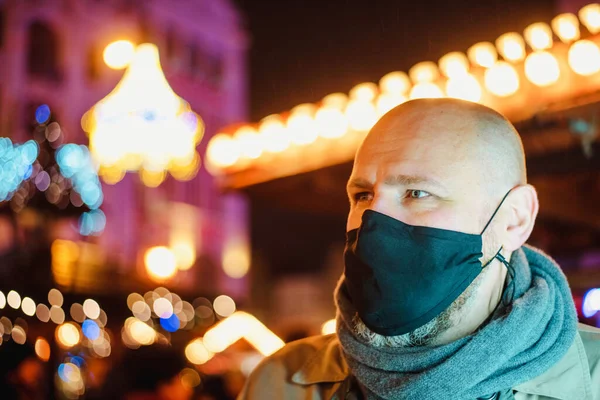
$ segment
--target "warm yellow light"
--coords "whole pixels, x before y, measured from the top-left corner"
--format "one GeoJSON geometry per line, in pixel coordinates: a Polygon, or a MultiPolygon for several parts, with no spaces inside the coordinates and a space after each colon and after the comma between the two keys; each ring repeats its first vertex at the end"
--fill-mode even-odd
{"type": "MultiPolygon", "coordinates": [[[[51,289],[48,293],[48,303],[52,306],[62,307],[64,300],[62,293],[56,289],[51,289]]],[[[57,241],[53,242],[58,246],[60,244],[65,246],[68,252],[77,252],[78,254],[79,249],[76,243],[68,241],[57,241]]]]}
{"type": "Polygon", "coordinates": [[[213,303],[213,307],[216,313],[222,317],[228,317],[233,314],[236,310],[236,306],[234,301],[231,297],[224,295],[220,295],[215,299],[213,303]]]}
{"type": "Polygon", "coordinates": [[[348,130],[348,122],[342,110],[324,105],[316,111],[315,122],[317,126],[319,135],[324,138],[338,138],[344,136],[348,130]]]}
{"type": "Polygon", "coordinates": [[[20,308],[21,304],[21,296],[16,291],[12,290],[8,293],[7,297],[7,301],[8,305],[14,309],[16,309],[20,308]]]}
{"type": "Polygon", "coordinates": [[[444,97],[444,94],[440,87],[433,83],[420,83],[412,87],[409,97],[410,99],[429,98],[439,98],[444,97]]]}
{"type": "Polygon", "coordinates": [[[6,298],[3,292],[1,290],[0,293],[0,309],[3,309],[6,305],[6,298]]]}
{"type": "Polygon", "coordinates": [[[35,315],[36,309],[36,305],[34,301],[30,298],[29,297],[25,297],[22,301],[21,303],[21,307],[23,311],[27,316],[31,316],[35,315]]]}
{"type": "Polygon", "coordinates": [[[439,73],[437,65],[433,62],[429,61],[425,61],[417,64],[410,68],[409,73],[410,78],[414,84],[421,83],[427,83],[432,82],[439,78],[439,73]]]}
{"type": "Polygon", "coordinates": [[[38,337],[35,343],[35,350],[36,354],[41,361],[46,362],[50,359],[51,351],[50,345],[49,344],[47,340],[42,337],[38,337]]]}
{"type": "Polygon", "coordinates": [[[122,69],[128,66],[132,59],[135,53],[135,49],[134,44],[127,40],[120,40],[114,42],[110,44],[104,49],[103,56],[104,61],[110,68],[115,69],[122,69]]]}
{"type": "Polygon", "coordinates": [[[446,93],[448,97],[450,97],[475,102],[480,101],[482,94],[481,86],[475,77],[470,74],[461,77],[449,79],[446,84],[446,93]]]}
{"type": "Polygon", "coordinates": [[[239,145],[240,152],[243,157],[254,160],[259,158],[263,152],[264,148],[257,130],[250,126],[243,126],[237,130],[234,135],[233,138],[239,145]]]}
{"type": "Polygon", "coordinates": [[[231,278],[239,279],[246,275],[250,267],[250,250],[248,245],[241,241],[232,240],[226,244],[223,252],[222,263],[224,272],[231,278]]]}
{"type": "Polygon", "coordinates": [[[387,94],[395,96],[402,95],[406,95],[411,88],[411,84],[410,80],[408,76],[405,72],[399,71],[395,71],[387,74],[380,79],[379,84],[379,88],[381,92],[387,94]]]}
{"type": "Polygon", "coordinates": [[[580,19],[582,23],[592,34],[597,34],[600,30],[600,4],[596,3],[592,3],[581,8],[578,14],[580,19]]]}
{"type": "Polygon", "coordinates": [[[552,20],[551,24],[552,28],[558,37],[564,42],[571,42],[579,39],[580,36],[579,23],[577,16],[571,13],[564,13],[557,16],[552,20]]]}
{"type": "Polygon", "coordinates": [[[52,306],[50,310],[50,319],[53,323],[58,324],[62,324],[65,320],[65,313],[63,309],[59,307],[55,306],[52,306]]]}
{"type": "Polygon", "coordinates": [[[348,96],[343,93],[333,93],[328,95],[323,98],[321,103],[322,107],[326,108],[335,109],[339,111],[343,111],[348,103],[348,96]]]}
{"type": "Polygon", "coordinates": [[[376,106],[378,117],[382,116],[392,109],[401,104],[405,102],[407,99],[405,96],[398,94],[393,95],[388,93],[383,93],[376,99],[376,106]]]}
{"type": "Polygon", "coordinates": [[[536,51],[528,56],[525,61],[525,74],[530,81],[536,85],[542,87],[548,86],[558,81],[560,75],[560,71],[558,63],[555,57],[551,53],[544,51],[536,51]]]}
{"type": "Polygon", "coordinates": [[[286,124],[293,143],[299,145],[305,145],[313,143],[318,137],[318,127],[314,118],[316,111],[316,106],[312,104],[302,104],[292,109],[286,124]]]}
{"type": "Polygon", "coordinates": [[[468,57],[470,61],[474,64],[482,67],[489,68],[493,66],[497,60],[497,53],[496,49],[492,43],[488,42],[480,42],[470,47],[467,52],[468,57]]]}
{"type": "Polygon", "coordinates": [[[142,170],[140,173],[140,178],[144,185],[148,187],[153,188],[158,187],[166,178],[166,171],[163,170],[157,171],[142,170]]]}
{"type": "Polygon", "coordinates": [[[594,42],[587,40],[581,40],[572,44],[568,53],[568,61],[571,68],[574,72],[580,75],[587,76],[594,74],[600,71],[600,48],[594,42]]]}
{"type": "Polygon", "coordinates": [[[156,315],[160,318],[168,319],[173,315],[174,309],[172,303],[166,298],[162,297],[155,300],[153,304],[153,309],[156,315]]]}
{"type": "Polygon", "coordinates": [[[125,327],[131,339],[132,339],[137,343],[141,345],[149,345],[155,342],[156,336],[156,331],[151,327],[145,323],[130,316],[126,322],[125,327]]]}
{"type": "Polygon", "coordinates": [[[71,323],[65,323],[56,327],[56,332],[55,336],[60,346],[67,349],[75,346],[79,343],[81,338],[80,333],[78,327],[71,323]]]}
{"type": "Polygon", "coordinates": [[[486,88],[493,94],[500,97],[506,97],[515,93],[519,88],[520,83],[518,74],[514,67],[510,64],[504,61],[498,61],[493,67],[485,71],[484,80],[486,88]]]}
{"type": "Polygon", "coordinates": [[[502,35],[496,40],[496,46],[500,54],[505,60],[513,62],[517,62],[521,61],[525,58],[526,52],[525,47],[525,43],[523,37],[519,34],[515,32],[510,32],[502,35]]]}
{"type": "Polygon", "coordinates": [[[468,74],[469,68],[469,62],[467,58],[464,53],[458,52],[452,52],[443,56],[438,62],[440,71],[448,78],[458,78],[463,77],[468,74]]]}
{"type": "Polygon", "coordinates": [[[553,46],[552,32],[551,28],[545,23],[535,23],[530,25],[525,29],[524,34],[525,39],[531,48],[536,51],[539,50],[544,50],[549,48],[553,46]]]}
{"type": "Polygon", "coordinates": [[[155,280],[158,281],[166,280],[171,278],[177,273],[176,258],[172,251],[168,248],[163,246],[159,246],[148,249],[145,254],[144,259],[146,269],[150,277],[155,280]]]}
{"type": "Polygon", "coordinates": [[[279,115],[271,115],[262,119],[259,129],[260,134],[266,151],[273,153],[278,153],[287,149],[291,143],[291,139],[289,134],[279,115]]]}
{"type": "Polygon", "coordinates": [[[83,310],[86,316],[91,319],[96,319],[100,316],[100,312],[101,310],[99,305],[95,300],[91,299],[88,299],[84,301],[83,306],[83,310]]]}
{"type": "Polygon", "coordinates": [[[175,256],[177,269],[185,271],[190,269],[194,264],[196,260],[196,252],[195,247],[191,241],[184,241],[182,240],[171,244],[170,248],[175,256]]]}
{"type": "Polygon", "coordinates": [[[131,310],[133,315],[137,318],[142,321],[148,321],[151,317],[151,312],[150,308],[146,302],[142,301],[136,301],[132,306],[131,310]]]}
{"type": "Polygon", "coordinates": [[[228,135],[223,133],[219,133],[212,137],[208,144],[206,153],[207,157],[207,162],[212,166],[219,169],[229,167],[235,164],[241,156],[241,149],[238,142],[228,135]]]}
{"type": "Polygon", "coordinates": [[[365,132],[370,130],[377,120],[377,112],[372,102],[361,100],[351,100],[348,105],[345,111],[345,115],[349,125],[354,131],[365,132]]]}
{"type": "Polygon", "coordinates": [[[201,338],[199,338],[192,341],[186,346],[185,351],[185,355],[189,362],[196,365],[200,365],[205,363],[211,359],[215,355],[206,348],[201,338]]]}
{"type": "Polygon", "coordinates": [[[323,335],[334,334],[336,331],[336,320],[334,319],[330,319],[322,325],[321,331],[323,335]]]}
{"type": "MultiPolygon", "coordinates": [[[[94,159],[102,171],[106,170],[112,172],[100,174],[112,183],[120,178],[122,171],[134,171],[147,170],[155,173],[172,169],[174,164],[186,165],[193,160],[196,147],[204,132],[204,125],[199,116],[192,111],[188,103],[175,94],[169,85],[162,71],[157,47],[151,44],[142,44],[136,48],[133,58],[122,78],[113,91],[86,112],[82,120],[82,126],[89,135],[90,150],[94,159]]],[[[145,179],[151,183],[156,183],[155,179],[145,179]]]]}
{"type": "Polygon", "coordinates": [[[349,96],[351,100],[355,100],[367,102],[371,102],[376,96],[378,92],[377,86],[373,83],[369,82],[365,82],[357,85],[349,91],[349,96]]]}

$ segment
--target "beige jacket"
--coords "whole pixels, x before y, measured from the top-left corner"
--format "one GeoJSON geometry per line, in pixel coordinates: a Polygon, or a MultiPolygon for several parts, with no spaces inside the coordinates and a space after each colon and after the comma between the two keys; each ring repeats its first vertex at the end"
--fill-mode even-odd
{"type": "MultiPolygon", "coordinates": [[[[343,400],[345,391],[343,385],[350,372],[341,353],[338,338],[334,335],[312,337],[291,343],[259,364],[250,377],[238,400],[264,400],[271,399],[294,400],[328,400],[332,399],[343,400]]],[[[515,400],[600,400],[600,329],[580,324],[575,340],[565,356],[549,370],[536,378],[515,387],[515,400]]]]}

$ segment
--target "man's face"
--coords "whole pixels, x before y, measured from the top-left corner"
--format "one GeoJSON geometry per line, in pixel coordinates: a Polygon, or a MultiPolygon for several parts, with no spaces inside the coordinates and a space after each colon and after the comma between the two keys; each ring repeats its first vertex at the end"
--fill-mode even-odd
{"type": "MultiPolygon", "coordinates": [[[[477,149],[464,133],[468,130],[474,129],[473,124],[449,114],[432,114],[411,110],[391,120],[382,120],[368,136],[357,154],[347,189],[351,204],[347,222],[347,231],[358,228],[365,209],[379,212],[411,225],[433,227],[480,235],[496,204],[491,204],[490,196],[477,149]]],[[[405,335],[395,344],[416,345],[428,344],[458,321],[469,306],[486,274],[482,273],[466,291],[442,314],[425,326],[405,335]]],[[[484,259],[490,259],[498,248],[491,233],[484,235],[484,259]]],[[[365,337],[376,340],[387,340],[370,331],[357,318],[356,329],[365,337]]],[[[418,264],[411,268],[421,268],[418,264]]]]}

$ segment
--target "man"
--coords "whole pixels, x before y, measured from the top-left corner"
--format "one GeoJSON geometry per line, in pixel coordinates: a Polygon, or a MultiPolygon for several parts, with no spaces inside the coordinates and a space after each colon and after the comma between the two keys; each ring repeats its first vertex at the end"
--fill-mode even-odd
{"type": "Polygon", "coordinates": [[[337,334],[306,339],[290,344],[261,363],[253,373],[239,399],[501,399],[531,400],[538,399],[585,400],[600,399],[600,330],[577,324],[576,312],[565,277],[552,259],[535,249],[524,245],[533,229],[538,209],[536,190],[527,183],[523,147],[516,129],[497,112],[477,104],[445,98],[409,101],[390,111],[375,125],[358,150],[347,189],[350,200],[344,273],[334,293],[337,310],[337,334]]]}

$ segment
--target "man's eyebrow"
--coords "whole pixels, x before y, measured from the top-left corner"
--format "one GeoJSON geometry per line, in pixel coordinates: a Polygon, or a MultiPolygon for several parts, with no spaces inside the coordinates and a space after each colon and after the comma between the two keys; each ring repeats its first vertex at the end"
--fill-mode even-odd
{"type": "MultiPolygon", "coordinates": [[[[438,181],[432,178],[418,175],[407,175],[402,174],[388,177],[383,181],[385,185],[395,186],[397,185],[408,186],[418,184],[423,184],[433,186],[443,190],[446,190],[445,186],[438,181]]],[[[354,178],[349,181],[347,186],[348,188],[371,189],[373,188],[373,183],[369,180],[362,178],[354,178]]]]}

